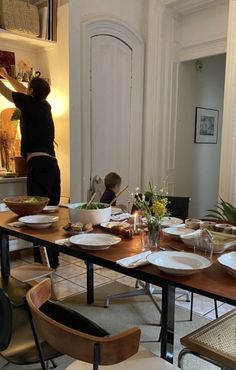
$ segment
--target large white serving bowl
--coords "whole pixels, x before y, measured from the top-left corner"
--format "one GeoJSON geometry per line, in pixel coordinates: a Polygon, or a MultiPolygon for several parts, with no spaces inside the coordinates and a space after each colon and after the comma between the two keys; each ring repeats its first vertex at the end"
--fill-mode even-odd
{"type": "Polygon", "coordinates": [[[225,270],[227,272],[231,275],[235,277],[236,277],[236,252],[229,252],[231,253],[226,253],[222,255],[218,258],[218,261],[220,264],[225,270]]]}
{"type": "Polygon", "coordinates": [[[163,229],[163,233],[174,240],[180,240],[182,234],[183,235],[187,235],[193,232],[193,230],[188,228],[182,227],[170,227],[163,229]]]}
{"type": "Polygon", "coordinates": [[[110,222],[109,221],[111,217],[111,207],[106,204],[103,204],[105,208],[101,209],[93,209],[89,210],[79,208],[85,203],[77,203],[75,204],[69,204],[68,206],[69,212],[69,216],[70,220],[72,223],[81,222],[84,224],[86,223],[90,223],[95,226],[95,225],[99,225],[102,223],[110,222]]]}
{"type": "Polygon", "coordinates": [[[194,274],[201,270],[205,269],[211,266],[212,262],[206,258],[194,253],[169,251],[162,251],[151,254],[147,256],[147,260],[152,264],[158,267],[162,271],[169,274],[174,275],[181,276],[185,276],[194,274]]]}

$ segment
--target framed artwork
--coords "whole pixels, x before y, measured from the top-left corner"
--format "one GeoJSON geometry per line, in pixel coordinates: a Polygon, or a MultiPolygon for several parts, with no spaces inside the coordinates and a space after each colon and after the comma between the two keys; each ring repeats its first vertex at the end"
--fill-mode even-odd
{"type": "Polygon", "coordinates": [[[14,78],[13,73],[15,69],[15,53],[13,52],[6,51],[0,50],[0,66],[6,68],[7,72],[14,78]]]}
{"type": "Polygon", "coordinates": [[[218,136],[218,120],[219,112],[218,110],[199,107],[196,107],[195,128],[195,134],[194,143],[211,144],[217,144],[218,136]]]}

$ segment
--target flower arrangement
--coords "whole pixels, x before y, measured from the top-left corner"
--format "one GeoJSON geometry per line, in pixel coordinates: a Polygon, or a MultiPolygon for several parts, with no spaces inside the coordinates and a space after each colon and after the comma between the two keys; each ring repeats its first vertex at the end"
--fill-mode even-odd
{"type": "Polygon", "coordinates": [[[152,229],[159,229],[162,219],[169,214],[167,208],[168,200],[166,197],[157,195],[156,187],[149,183],[149,190],[142,194],[136,191],[134,202],[134,206],[143,213],[143,216],[146,217],[149,230],[152,229]]]}

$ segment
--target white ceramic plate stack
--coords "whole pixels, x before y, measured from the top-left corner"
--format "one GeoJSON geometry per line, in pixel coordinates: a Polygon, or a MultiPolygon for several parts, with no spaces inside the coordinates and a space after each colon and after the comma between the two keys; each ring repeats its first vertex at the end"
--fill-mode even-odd
{"type": "Polygon", "coordinates": [[[76,235],[71,237],[69,240],[71,243],[79,246],[83,249],[90,250],[103,250],[107,249],[116,244],[120,243],[121,239],[121,238],[118,237],[113,235],[105,234],[79,234],[81,235],[76,235]]]}
{"type": "Polygon", "coordinates": [[[193,253],[181,252],[164,251],[162,252],[158,252],[147,256],[147,260],[152,264],[158,267],[162,271],[169,274],[173,275],[182,276],[191,275],[196,273],[201,270],[205,269],[211,266],[211,261],[206,258],[199,255],[193,253]]]}
{"type": "Polygon", "coordinates": [[[225,271],[227,272],[231,275],[235,277],[236,277],[236,252],[232,252],[224,254],[218,258],[218,261],[225,271]]]}
{"type": "Polygon", "coordinates": [[[181,227],[169,227],[164,229],[163,228],[163,233],[174,240],[180,240],[182,234],[183,235],[187,235],[191,233],[193,233],[194,230],[192,229],[181,227]]]}
{"type": "Polygon", "coordinates": [[[173,217],[164,217],[161,223],[161,226],[165,228],[174,226],[183,224],[183,220],[179,218],[173,217]]]}
{"type": "Polygon", "coordinates": [[[25,225],[26,226],[33,229],[42,229],[50,227],[51,225],[59,220],[59,217],[55,217],[47,215],[31,215],[27,216],[24,216],[19,218],[18,221],[25,225]]]}

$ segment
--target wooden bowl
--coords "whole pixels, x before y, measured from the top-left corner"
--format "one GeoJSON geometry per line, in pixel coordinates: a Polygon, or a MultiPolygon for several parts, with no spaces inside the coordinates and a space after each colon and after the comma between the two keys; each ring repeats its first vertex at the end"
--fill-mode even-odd
{"type": "Polygon", "coordinates": [[[20,216],[24,216],[37,214],[41,212],[46,205],[48,204],[49,200],[49,198],[37,196],[10,196],[12,197],[7,197],[3,200],[4,202],[11,211],[20,216]],[[28,203],[24,201],[32,199],[33,198],[37,199],[37,202],[30,202],[28,203]]]}

